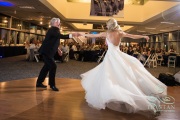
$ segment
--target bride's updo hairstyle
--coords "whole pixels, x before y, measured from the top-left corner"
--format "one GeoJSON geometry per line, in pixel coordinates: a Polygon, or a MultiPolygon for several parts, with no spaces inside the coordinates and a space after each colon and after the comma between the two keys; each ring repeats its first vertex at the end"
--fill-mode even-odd
{"type": "Polygon", "coordinates": [[[106,23],[108,30],[111,30],[109,31],[114,30],[122,30],[120,26],[119,26],[117,22],[114,18],[110,18],[112,19],[109,19],[106,23]]]}

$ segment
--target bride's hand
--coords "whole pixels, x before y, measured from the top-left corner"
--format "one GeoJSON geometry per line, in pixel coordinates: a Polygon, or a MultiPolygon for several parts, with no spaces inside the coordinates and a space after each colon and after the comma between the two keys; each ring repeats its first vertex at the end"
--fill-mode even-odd
{"type": "Polygon", "coordinates": [[[77,37],[81,36],[81,33],[77,32],[73,33],[71,33],[73,37],[77,37]]]}
{"type": "Polygon", "coordinates": [[[143,38],[147,40],[148,43],[149,37],[148,36],[144,36],[143,38]]]}

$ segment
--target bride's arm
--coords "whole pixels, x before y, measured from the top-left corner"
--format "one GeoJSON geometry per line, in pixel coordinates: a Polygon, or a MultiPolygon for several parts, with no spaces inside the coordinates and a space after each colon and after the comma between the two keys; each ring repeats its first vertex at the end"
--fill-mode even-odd
{"type": "Polygon", "coordinates": [[[128,37],[134,39],[138,39],[143,38],[147,40],[149,40],[149,37],[148,36],[138,35],[130,34],[123,32],[122,35],[122,37],[128,37]]]}
{"type": "Polygon", "coordinates": [[[82,36],[93,38],[102,37],[106,37],[106,32],[101,32],[103,33],[95,34],[85,34],[82,36]]]}

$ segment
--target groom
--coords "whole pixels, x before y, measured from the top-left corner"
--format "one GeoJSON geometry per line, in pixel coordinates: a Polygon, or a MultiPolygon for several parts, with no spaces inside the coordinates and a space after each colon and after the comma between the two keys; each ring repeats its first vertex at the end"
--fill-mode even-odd
{"type": "Polygon", "coordinates": [[[59,89],[55,86],[55,82],[56,68],[57,68],[56,64],[54,60],[54,56],[58,49],[58,47],[60,43],[60,39],[68,39],[73,37],[77,37],[81,35],[78,33],[74,33],[66,35],[62,35],[60,32],[60,19],[58,18],[52,18],[50,22],[51,27],[47,32],[44,40],[40,49],[39,50],[40,53],[43,57],[44,62],[44,66],[42,68],[40,72],[36,83],[36,87],[46,88],[48,86],[44,85],[43,84],[43,83],[49,71],[49,82],[50,88],[54,91],[59,91],[59,89]]]}

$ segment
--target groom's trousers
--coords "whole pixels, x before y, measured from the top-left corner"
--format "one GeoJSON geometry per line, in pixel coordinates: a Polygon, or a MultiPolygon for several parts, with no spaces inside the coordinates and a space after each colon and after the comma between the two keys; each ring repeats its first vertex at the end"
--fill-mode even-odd
{"type": "Polygon", "coordinates": [[[44,66],[42,68],[39,75],[37,80],[37,84],[42,84],[40,83],[44,82],[45,79],[49,71],[49,85],[51,86],[55,86],[55,82],[56,68],[57,68],[56,64],[54,60],[54,58],[52,58],[46,55],[43,55],[44,66]]]}

